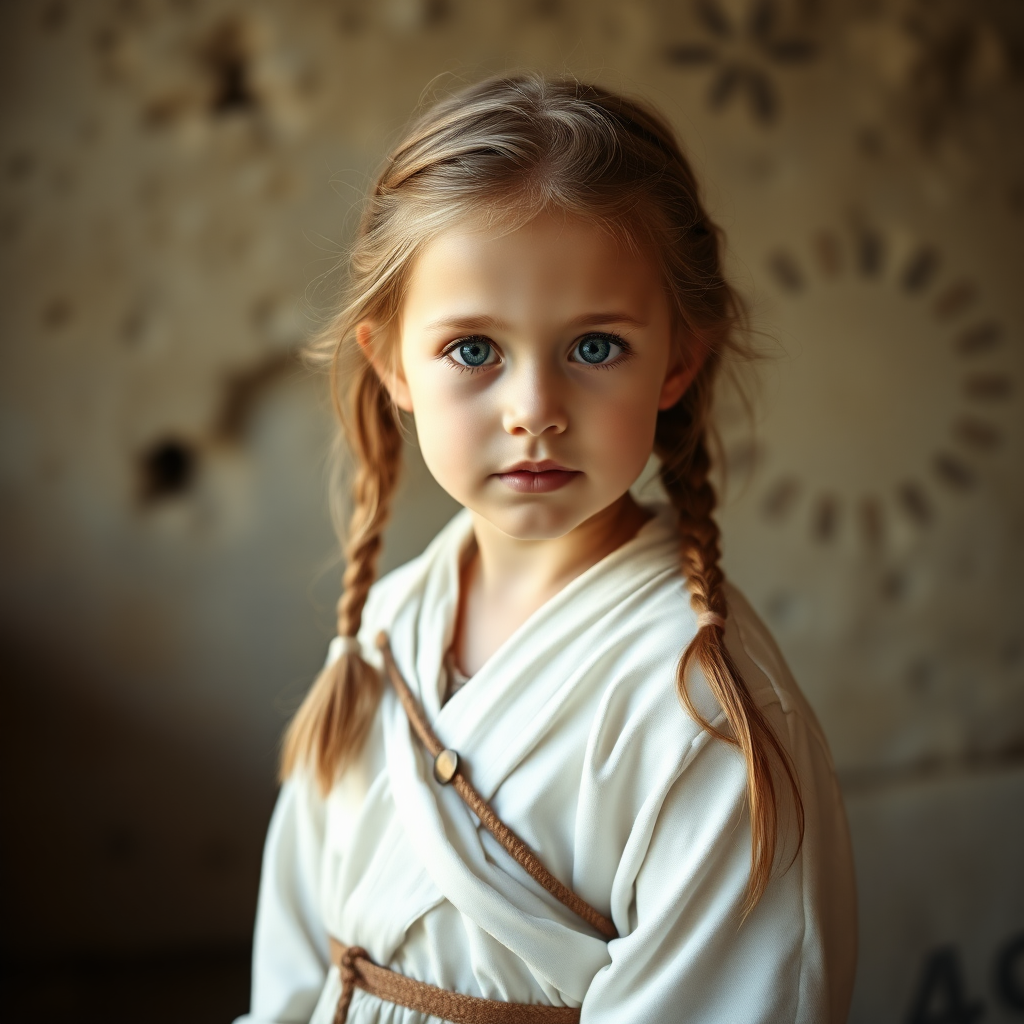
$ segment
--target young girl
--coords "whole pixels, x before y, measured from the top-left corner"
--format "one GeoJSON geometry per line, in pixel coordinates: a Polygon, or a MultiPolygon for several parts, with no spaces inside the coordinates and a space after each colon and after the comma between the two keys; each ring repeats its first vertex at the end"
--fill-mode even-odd
{"type": "Polygon", "coordinates": [[[339,629],[324,670],[291,723],[284,745],[283,786],[268,834],[256,929],[251,1022],[329,1022],[842,1022],[850,1001],[856,939],[852,863],[843,809],[825,739],[766,630],[721,572],[706,436],[712,384],[724,353],[736,346],[741,307],[720,269],[720,234],[702,209],[693,173],[666,123],[641,104],[577,82],[518,75],[488,80],[439,103],[418,119],[390,157],[371,194],[353,251],[349,300],[325,336],[338,412],[356,464],[339,629]],[[399,468],[402,410],[412,415],[425,463],[442,486],[465,507],[418,558],[374,584],[375,566],[399,468]],[[643,507],[629,493],[653,450],[670,505],[643,507]]]}

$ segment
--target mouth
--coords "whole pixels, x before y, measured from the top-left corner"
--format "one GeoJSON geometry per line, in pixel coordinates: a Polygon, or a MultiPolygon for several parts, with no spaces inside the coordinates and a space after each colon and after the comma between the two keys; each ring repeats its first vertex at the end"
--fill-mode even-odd
{"type": "Polygon", "coordinates": [[[545,460],[538,462],[524,461],[494,475],[500,481],[514,491],[521,493],[547,493],[560,489],[583,475],[581,472],[569,469],[551,460],[545,460]]]}

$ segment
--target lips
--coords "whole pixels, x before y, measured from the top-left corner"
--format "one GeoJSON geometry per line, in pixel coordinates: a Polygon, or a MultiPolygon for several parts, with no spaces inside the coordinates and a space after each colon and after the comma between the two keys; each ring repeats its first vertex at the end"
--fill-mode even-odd
{"type": "Polygon", "coordinates": [[[582,475],[580,472],[569,469],[551,460],[544,460],[540,462],[523,461],[494,476],[515,492],[528,494],[547,493],[560,489],[582,475]]]}

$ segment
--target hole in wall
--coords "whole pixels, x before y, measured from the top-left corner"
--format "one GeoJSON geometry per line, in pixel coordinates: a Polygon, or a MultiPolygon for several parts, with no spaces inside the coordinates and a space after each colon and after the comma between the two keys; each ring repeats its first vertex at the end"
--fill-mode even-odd
{"type": "Polygon", "coordinates": [[[212,79],[213,90],[210,105],[211,113],[218,116],[250,112],[258,106],[258,99],[251,87],[250,55],[248,43],[243,26],[234,20],[224,23],[214,32],[206,46],[204,55],[206,64],[212,79]]]}
{"type": "Polygon", "coordinates": [[[152,503],[184,495],[193,485],[198,467],[198,453],[192,445],[178,438],[166,437],[154,443],[142,454],[139,466],[142,501],[152,503]]]}

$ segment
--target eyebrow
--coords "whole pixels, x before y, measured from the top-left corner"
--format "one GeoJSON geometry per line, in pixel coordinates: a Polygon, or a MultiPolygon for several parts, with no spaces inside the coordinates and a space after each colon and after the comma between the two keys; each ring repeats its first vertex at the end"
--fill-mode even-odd
{"type": "MultiPolygon", "coordinates": [[[[426,324],[426,330],[463,330],[467,331],[508,330],[508,323],[497,318],[485,315],[443,317],[426,324]]],[[[569,321],[568,327],[587,327],[608,324],[625,324],[637,327],[647,326],[645,322],[623,311],[585,313],[569,321]]]]}

